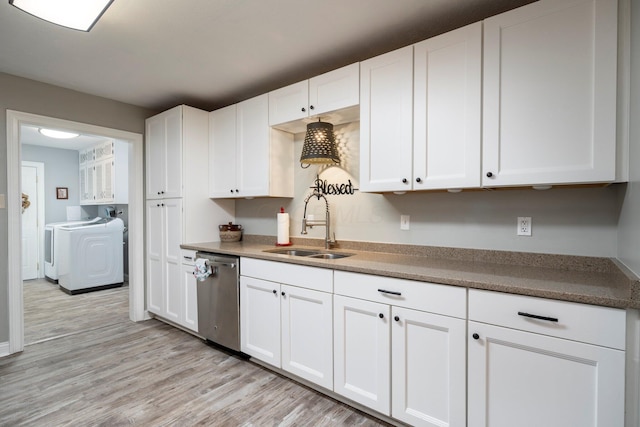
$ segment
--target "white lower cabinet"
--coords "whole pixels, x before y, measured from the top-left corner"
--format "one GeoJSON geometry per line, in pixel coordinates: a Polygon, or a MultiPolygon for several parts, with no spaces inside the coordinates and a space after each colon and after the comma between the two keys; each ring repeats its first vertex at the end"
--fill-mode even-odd
{"type": "Polygon", "coordinates": [[[252,259],[242,258],[241,265],[241,350],[251,356],[328,389],[332,389],[333,383],[332,309],[331,293],[325,291],[332,289],[332,271],[328,270],[252,259]],[[293,286],[289,283],[296,283],[301,286],[293,286]]]}
{"type": "Polygon", "coordinates": [[[466,320],[397,307],[392,308],[392,401],[391,416],[414,426],[464,426],[466,422],[466,402],[464,398],[466,379],[466,344],[464,338],[466,331],[466,320]]]}
{"type": "Polygon", "coordinates": [[[162,318],[172,322],[194,332],[198,332],[197,297],[197,282],[193,274],[195,263],[195,251],[181,250],[182,229],[180,225],[184,219],[183,208],[183,199],[179,198],[148,200],[146,204],[147,231],[146,235],[147,249],[147,303],[148,311],[162,318]]]}
{"type": "Polygon", "coordinates": [[[390,355],[390,309],[388,305],[338,295],[334,295],[334,391],[339,394],[386,415],[390,415],[390,355]]]}
{"type": "Polygon", "coordinates": [[[195,332],[198,332],[197,292],[197,280],[193,274],[195,267],[195,258],[196,251],[182,250],[182,279],[181,288],[182,312],[180,318],[180,324],[185,327],[195,332]]]}
{"type": "Polygon", "coordinates": [[[482,291],[471,290],[469,295],[468,398],[468,427],[486,427],[538,426],[553,427],[580,426],[619,427],[624,426],[625,357],[624,346],[625,312],[621,310],[482,291]]]}
{"type": "Polygon", "coordinates": [[[147,231],[147,273],[148,293],[147,298],[149,311],[170,321],[180,324],[182,309],[182,293],[181,289],[182,279],[180,241],[181,243],[181,228],[173,226],[182,222],[182,199],[150,200],[146,202],[147,231]]]}
{"type": "Polygon", "coordinates": [[[334,277],[334,392],[386,415],[416,426],[464,426],[466,422],[466,290],[462,288],[336,271],[334,277]]]}
{"type": "Polygon", "coordinates": [[[241,351],[273,366],[280,367],[280,307],[279,284],[241,275],[240,281],[241,303],[241,351]]]}

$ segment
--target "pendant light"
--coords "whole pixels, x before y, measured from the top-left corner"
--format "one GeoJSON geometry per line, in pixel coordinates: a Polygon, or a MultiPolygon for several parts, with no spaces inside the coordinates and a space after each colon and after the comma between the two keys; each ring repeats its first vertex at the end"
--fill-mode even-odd
{"type": "Polygon", "coordinates": [[[114,0],[9,0],[10,4],[34,16],[52,23],[69,28],[86,32],[90,31],[97,21],[111,4],[114,0]]]}
{"type": "Polygon", "coordinates": [[[332,123],[322,122],[319,118],[318,122],[308,123],[300,160],[301,167],[307,168],[312,164],[338,164],[340,160],[337,151],[332,123]]]}

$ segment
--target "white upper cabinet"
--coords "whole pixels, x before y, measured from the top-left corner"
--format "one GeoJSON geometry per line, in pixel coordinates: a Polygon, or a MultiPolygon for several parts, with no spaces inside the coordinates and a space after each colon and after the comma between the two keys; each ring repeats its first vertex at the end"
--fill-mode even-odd
{"type": "Polygon", "coordinates": [[[210,134],[209,143],[209,197],[232,197],[237,188],[236,179],[236,170],[237,166],[236,153],[236,104],[210,112],[209,119],[209,130],[210,134]]]}
{"type": "Polygon", "coordinates": [[[304,131],[305,122],[314,121],[309,119],[304,122],[292,123],[293,122],[326,114],[326,117],[318,117],[324,120],[336,124],[357,120],[357,107],[359,103],[359,64],[355,63],[329,72],[273,91],[269,93],[269,125],[294,133],[304,131]]]}
{"type": "Polygon", "coordinates": [[[476,23],[414,45],[414,83],[413,190],[465,188],[480,187],[481,147],[481,77],[482,55],[482,23],[476,23]]]}
{"type": "Polygon", "coordinates": [[[293,134],[270,128],[268,121],[268,95],[265,94],[210,113],[209,168],[209,198],[270,197],[293,197],[293,134]]]}
{"type": "Polygon", "coordinates": [[[484,56],[483,141],[483,186],[547,185],[614,181],[616,177],[616,83],[617,49],[617,0],[542,0],[485,20],[484,56]]]}
{"type": "Polygon", "coordinates": [[[111,203],[122,204],[128,204],[128,178],[129,174],[128,151],[129,145],[123,141],[114,141],[110,140],[79,151],[80,205],[95,205],[111,203]]]}
{"type": "Polygon", "coordinates": [[[150,118],[146,119],[146,199],[182,197],[182,153],[183,131],[183,113],[188,115],[190,110],[195,110],[190,107],[178,106],[150,118]]]}
{"type": "Polygon", "coordinates": [[[412,171],[413,75],[413,45],[364,61],[360,65],[360,191],[406,191],[411,189],[412,171]]]}
{"type": "Polygon", "coordinates": [[[482,23],[476,23],[361,63],[361,167],[360,186],[362,191],[399,192],[418,190],[468,188],[480,187],[482,23]]]}

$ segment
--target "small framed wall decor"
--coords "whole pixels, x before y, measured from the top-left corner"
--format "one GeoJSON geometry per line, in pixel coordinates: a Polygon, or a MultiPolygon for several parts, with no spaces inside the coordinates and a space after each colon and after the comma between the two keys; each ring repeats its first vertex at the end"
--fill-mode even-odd
{"type": "Polygon", "coordinates": [[[68,199],[68,188],[66,187],[56,187],[56,198],[59,199],[68,199]]]}

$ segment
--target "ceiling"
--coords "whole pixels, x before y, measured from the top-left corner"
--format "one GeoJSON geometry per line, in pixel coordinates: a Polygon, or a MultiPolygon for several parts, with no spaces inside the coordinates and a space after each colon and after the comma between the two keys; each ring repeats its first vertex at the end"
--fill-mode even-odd
{"type": "Polygon", "coordinates": [[[0,72],[11,74],[159,111],[184,103],[201,109],[212,110],[404,46],[528,3],[533,0],[164,0],[115,0],[90,33],[63,28],[31,16],[0,0],[0,72]]]}
{"type": "MultiPolygon", "coordinates": [[[[26,125],[22,125],[20,128],[20,143],[24,144],[42,146],[61,149],[78,150],[83,149],[96,144],[107,140],[108,138],[83,134],[71,139],[59,139],[53,138],[43,135],[39,132],[37,127],[26,125]]],[[[59,130],[73,130],[71,129],[56,129],[59,130]]]]}

